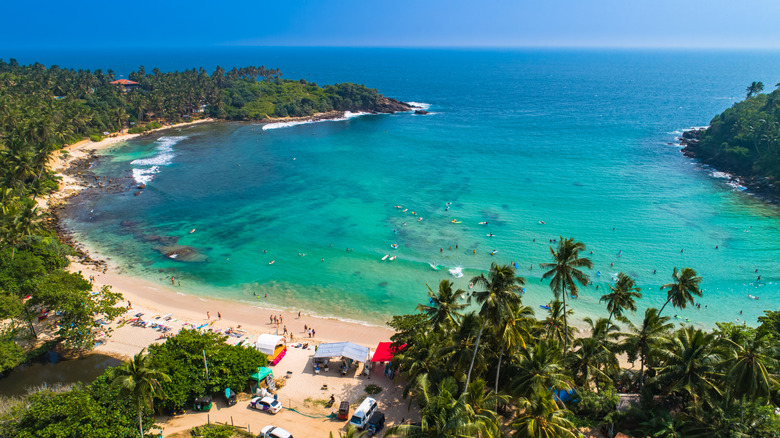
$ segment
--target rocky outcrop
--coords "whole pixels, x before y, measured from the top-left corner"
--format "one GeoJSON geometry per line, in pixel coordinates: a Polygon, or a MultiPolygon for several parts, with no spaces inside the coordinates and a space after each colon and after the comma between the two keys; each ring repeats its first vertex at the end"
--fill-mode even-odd
{"type": "Polygon", "coordinates": [[[377,103],[375,111],[379,113],[388,113],[405,112],[412,111],[413,108],[409,104],[388,97],[380,96],[379,100],[377,103]]]}
{"type": "Polygon", "coordinates": [[[716,154],[700,146],[701,138],[706,129],[693,129],[683,133],[680,139],[680,145],[683,146],[682,153],[687,157],[696,159],[719,171],[728,173],[731,181],[746,188],[748,192],[758,197],[767,202],[774,204],[780,204],[780,184],[770,178],[763,176],[754,174],[748,170],[734,167],[728,160],[724,160],[716,154]]]}

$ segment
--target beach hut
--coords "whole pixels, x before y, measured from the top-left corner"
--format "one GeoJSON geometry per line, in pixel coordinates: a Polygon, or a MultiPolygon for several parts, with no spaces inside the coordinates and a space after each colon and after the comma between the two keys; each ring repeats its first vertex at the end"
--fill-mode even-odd
{"type": "Polygon", "coordinates": [[[285,337],[276,335],[266,334],[261,334],[256,341],[255,348],[259,351],[267,355],[270,364],[275,365],[283,358],[287,350],[285,337]]]}

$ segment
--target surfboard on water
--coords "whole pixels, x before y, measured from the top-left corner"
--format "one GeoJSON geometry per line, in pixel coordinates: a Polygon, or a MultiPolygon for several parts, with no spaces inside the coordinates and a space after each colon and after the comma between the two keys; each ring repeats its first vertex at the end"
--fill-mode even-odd
{"type": "Polygon", "coordinates": [[[398,256],[393,256],[388,260],[392,261],[396,259],[397,257],[398,256]]]}
{"type": "Polygon", "coordinates": [[[429,266],[433,269],[437,271],[441,269],[441,268],[434,263],[429,263],[429,266]]]}
{"type": "Polygon", "coordinates": [[[381,260],[384,260],[382,261],[386,260],[389,256],[389,254],[387,254],[383,256],[381,260]]]}

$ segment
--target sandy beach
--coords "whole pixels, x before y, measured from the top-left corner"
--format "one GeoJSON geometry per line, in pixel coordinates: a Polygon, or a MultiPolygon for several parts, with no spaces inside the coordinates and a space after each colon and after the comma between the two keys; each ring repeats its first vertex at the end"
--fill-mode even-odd
{"type": "MultiPolygon", "coordinates": [[[[176,333],[182,328],[212,323],[205,329],[222,332],[231,328],[244,334],[241,338],[232,337],[227,341],[234,344],[242,340],[251,343],[262,333],[283,334],[286,327],[290,348],[288,354],[274,369],[276,377],[286,376],[289,382],[277,392],[286,409],[274,416],[248,409],[249,394],[241,394],[239,405],[228,408],[222,400],[215,400],[215,408],[208,414],[189,412],[182,416],[159,419],[166,437],[208,422],[233,423],[257,432],[267,424],[278,425],[298,434],[323,436],[343,428],[346,423],[326,418],[330,411],[321,405],[333,394],[337,401],[347,400],[355,407],[365,396],[364,385],[371,383],[377,384],[384,389],[375,397],[387,416],[388,424],[394,424],[410,417],[406,402],[400,401],[400,388],[383,376],[383,365],[378,365],[370,377],[361,375],[362,367],[342,376],[334,368],[328,373],[315,375],[310,364],[314,344],[325,342],[350,341],[374,349],[378,342],[388,341],[393,332],[387,328],[301,314],[261,308],[223,300],[189,296],[184,288],[170,284],[161,284],[117,273],[121,270],[106,264],[94,265],[74,260],[68,268],[74,272],[81,272],[85,278],[94,277],[95,291],[105,284],[122,293],[128,310],[125,315],[105,325],[107,336],[102,337],[94,352],[127,359],[138,353],[151,344],[165,342],[161,331],[149,327],[141,327],[125,322],[138,315],[146,321],[171,327],[171,333],[176,333]],[[300,343],[310,344],[308,349],[291,347],[300,343]],[[282,320],[278,325],[271,322],[272,314],[282,320]],[[314,329],[314,335],[309,337],[308,328],[314,329]]],[[[80,180],[62,173],[76,160],[88,158],[89,153],[140,136],[136,134],[120,134],[97,142],[83,141],[65,148],[54,159],[52,167],[62,178],[60,190],[38,203],[42,208],[57,205],[87,187],[80,180]]],[[[212,121],[206,119],[162,128],[169,129],[212,121]]]]}

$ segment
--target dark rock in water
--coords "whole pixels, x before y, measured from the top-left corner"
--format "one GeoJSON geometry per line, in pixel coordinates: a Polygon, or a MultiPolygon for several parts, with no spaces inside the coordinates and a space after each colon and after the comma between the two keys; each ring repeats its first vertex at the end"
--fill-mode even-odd
{"type": "Polygon", "coordinates": [[[414,114],[421,115],[426,115],[431,114],[427,111],[423,110],[416,110],[415,109],[414,114]]]}
{"type": "Polygon", "coordinates": [[[122,220],[120,224],[123,227],[134,227],[138,224],[134,222],[127,220],[122,220]]]}
{"type": "Polygon", "coordinates": [[[380,283],[377,285],[380,287],[386,287],[388,284],[388,282],[384,281],[380,283]]]}
{"type": "Polygon", "coordinates": [[[155,249],[167,258],[174,260],[185,262],[204,262],[208,259],[195,248],[190,246],[176,245],[169,245],[157,247],[155,249]]]}
{"type": "Polygon", "coordinates": [[[146,187],[147,186],[143,183],[141,183],[136,187],[139,189],[145,189],[146,187]]]}
{"type": "Polygon", "coordinates": [[[148,235],[143,237],[143,240],[149,242],[159,241],[161,240],[161,236],[155,235],[148,235]]]}
{"type": "Polygon", "coordinates": [[[578,182],[576,182],[572,183],[576,186],[581,187],[583,186],[583,184],[578,182]]]}
{"type": "Polygon", "coordinates": [[[139,191],[137,192],[133,195],[138,196],[143,192],[139,191]]]}
{"type": "Polygon", "coordinates": [[[381,96],[377,103],[375,109],[377,112],[384,113],[407,112],[412,110],[412,108],[409,104],[387,97],[381,96]]]}

